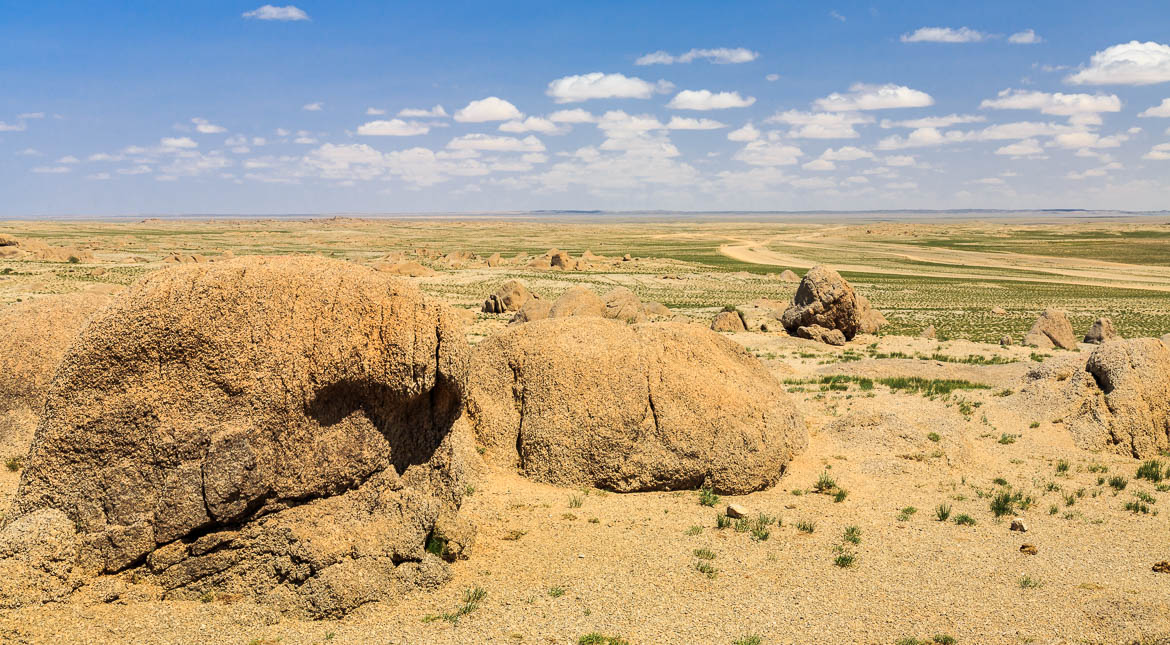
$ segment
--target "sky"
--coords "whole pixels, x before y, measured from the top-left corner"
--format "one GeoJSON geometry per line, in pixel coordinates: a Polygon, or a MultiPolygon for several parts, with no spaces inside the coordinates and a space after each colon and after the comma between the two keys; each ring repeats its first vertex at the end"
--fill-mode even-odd
{"type": "Polygon", "coordinates": [[[536,210],[825,210],[1066,208],[1156,210],[1170,208],[1170,2],[733,2],[309,2],[269,5],[252,2],[0,2],[0,216],[452,212],[536,210]]]}

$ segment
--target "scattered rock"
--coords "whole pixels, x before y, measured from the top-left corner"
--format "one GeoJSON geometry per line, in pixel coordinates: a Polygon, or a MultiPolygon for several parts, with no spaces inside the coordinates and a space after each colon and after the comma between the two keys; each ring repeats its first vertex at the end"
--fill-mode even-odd
{"type": "Polygon", "coordinates": [[[574,270],[578,268],[576,260],[569,254],[563,251],[554,250],[548,251],[550,266],[555,269],[568,270],[574,270]]]}
{"type": "Polygon", "coordinates": [[[651,302],[643,304],[644,312],[649,316],[656,316],[669,317],[673,315],[670,309],[658,302],[651,302]]]}
{"type": "MultiPolygon", "coordinates": [[[[62,359],[48,395],[14,506],[19,522],[47,509],[65,514],[71,538],[59,538],[53,550],[77,548],[70,575],[88,576],[130,568],[173,598],[193,599],[206,592],[243,594],[309,617],[335,617],[367,602],[438,584],[449,576],[445,564],[424,549],[440,514],[456,512],[463,493],[463,462],[454,430],[462,415],[469,349],[448,308],[428,299],[410,285],[358,265],[315,257],[255,257],[225,262],[181,265],[149,275],[93,318],[62,359]]],[[[12,538],[11,525],[0,534],[0,544],[12,538]]]]}
{"type": "Polygon", "coordinates": [[[1006,309],[997,306],[991,309],[991,313],[995,315],[1006,315],[1007,313],[1006,309]]]}
{"type": "Polygon", "coordinates": [[[414,261],[410,261],[396,264],[381,264],[376,267],[378,271],[402,276],[413,277],[432,277],[438,275],[437,272],[414,261]]]}
{"type": "Polygon", "coordinates": [[[544,320],[514,327],[480,342],[474,349],[468,416],[489,459],[514,468],[534,479],[562,486],[592,486],[621,492],[697,488],[706,481],[718,492],[740,494],[775,485],[790,459],[807,446],[807,431],[788,394],[774,376],[741,346],[698,325],[671,323],[624,324],[603,318],[581,317],[562,320],[544,320]]]}
{"type": "Polygon", "coordinates": [[[509,324],[518,324],[548,318],[552,303],[546,300],[532,298],[525,302],[518,312],[514,315],[509,324]]]}
{"type": "Polygon", "coordinates": [[[792,334],[802,327],[818,326],[826,329],[839,331],[845,340],[851,340],[861,327],[860,307],[854,290],[837,272],[823,265],[818,265],[809,270],[801,281],[791,305],[784,312],[781,319],[784,327],[792,334]]]}
{"type": "Polygon", "coordinates": [[[1161,342],[1168,347],[1170,347],[1170,334],[1166,334],[1162,336],[1161,337],[1161,342]]]}
{"type": "Polygon", "coordinates": [[[483,306],[482,311],[486,313],[503,313],[519,311],[526,302],[534,297],[523,283],[517,280],[509,280],[488,297],[483,306]]]}
{"type": "Polygon", "coordinates": [[[725,513],[726,516],[734,519],[739,519],[746,518],[749,512],[747,508],[738,504],[731,504],[727,506],[725,513]]]}
{"type": "Polygon", "coordinates": [[[487,258],[486,262],[487,266],[492,268],[500,266],[501,262],[501,256],[499,252],[495,252],[487,258]]]}
{"type": "Polygon", "coordinates": [[[1012,519],[1010,526],[1011,531],[1025,532],[1028,530],[1024,521],[1022,518],[1017,517],[1012,519]]]}
{"type": "Polygon", "coordinates": [[[605,312],[605,304],[597,294],[584,286],[575,286],[563,293],[552,305],[548,312],[548,318],[558,318],[578,316],[590,316],[603,317],[605,312]]]}
{"type": "Polygon", "coordinates": [[[722,311],[717,314],[712,321],[710,327],[713,330],[719,332],[742,332],[747,330],[742,316],[738,311],[722,311]]]}
{"type": "Polygon", "coordinates": [[[1014,342],[1010,335],[1005,335],[1001,337],[999,342],[1001,346],[1012,346],[1014,342]]]}
{"type": "Polygon", "coordinates": [[[857,294],[859,324],[858,333],[877,334],[880,329],[889,322],[881,312],[873,308],[868,299],[860,294],[857,294]]]}
{"type": "Polygon", "coordinates": [[[1038,548],[1034,545],[1027,543],[1021,545],[1020,552],[1026,554],[1030,555],[1034,555],[1038,554],[1038,548]]]}
{"type": "Polygon", "coordinates": [[[14,237],[10,235],[6,234],[0,234],[0,247],[12,247],[19,246],[18,240],[14,237]]]}
{"type": "Polygon", "coordinates": [[[818,325],[812,325],[798,327],[793,335],[797,337],[816,341],[835,346],[843,346],[846,342],[846,338],[840,330],[834,329],[827,329],[818,325]]]}
{"type": "Polygon", "coordinates": [[[1063,310],[1052,308],[1047,308],[1041,314],[1024,338],[1024,344],[1041,348],[1049,348],[1058,347],[1064,349],[1075,349],[1077,345],[1071,324],[1063,310]]]}
{"type": "Polygon", "coordinates": [[[780,274],[779,279],[784,282],[788,282],[793,283],[800,281],[800,277],[790,269],[786,269],[780,274]]]}
{"type": "Polygon", "coordinates": [[[617,287],[606,294],[602,300],[604,305],[604,316],[608,318],[622,320],[629,323],[643,322],[647,319],[643,306],[639,298],[630,289],[623,287],[617,287]]]}
{"type": "Polygon", "coordinates": [[[1107,341],[1120,338],[1110,318],[1106,317],[1101,317],[1094,322],[1085,336],[1082,342],[1093,344],[1101,344],[1107,341]]]}
{"type": "Polygon", "coordinates": [[[1154,572],[1165,573],[1170,573],[1170,562],[1166,561],[1161,561],[1153,565],[1152,569],[1154,572]]]}
{"type": "Polygon", "coordinates": [[[935,326],[932,324],[926,327],[919,335],[920,338],[931,339],[935,339],[937,336],[935,326]]]}

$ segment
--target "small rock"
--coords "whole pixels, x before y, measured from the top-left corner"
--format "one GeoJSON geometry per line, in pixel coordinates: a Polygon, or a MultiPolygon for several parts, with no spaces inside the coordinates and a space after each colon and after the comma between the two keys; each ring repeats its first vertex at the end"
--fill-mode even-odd
{"type": "Polygon", "coordinates": [[[1166,561],[1162,561],[1153,565],[1152,569],[1154,572],[1165,573],[1170,573],[1170,562],[1166,561]]]}
{"type": "Polygon", "coordinates": [[[935,325],[931,324],[923,330],[920,334],[920,338],[931,339],[936,339],[936,334],[935,325]]]}
{"type": "Polygon", "coordinates": [[[1027,528],[1022,518],[1013,518],[1009,529],[1013,531],[1026,532],[1027,528]]]}
{"type": "Polygon", "coordinates": [[[585,557],[585,555],[583,553],[580,553],[576,556],[580,559],[586,558],[585,557]]]}
{"type": "Polygon", "coordinates": [[[1031,544],[1026,543],[1020,546],[1020,552],[1031,555],[1037,555],[1038,551],[1037,547],[1031,544]]]}
{"type": "Polygon", "coordinates": [[[1007,311],[1003,308],[998,306],[991,309],[991,313],[995,315],[1006,315],[1007,311]]]}
{"type": "Polygon", "coordinates": [[[999,341],[1001,346],[1013,346],[1013,340],[1010,335],[1003,335],[999,341]]]}
{"type": "Polygon", "coordinates": [[[746,517],[749,511],[743,506],[736,504],[729,504],[726,509],[726,514],[728,517],[738,519],[746,517]]]}

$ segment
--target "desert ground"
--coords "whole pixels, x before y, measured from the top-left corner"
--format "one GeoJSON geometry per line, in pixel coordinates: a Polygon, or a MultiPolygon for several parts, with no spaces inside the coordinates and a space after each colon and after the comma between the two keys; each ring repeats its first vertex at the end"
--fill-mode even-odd
{"type": "MultiPolygon", "coordinates": [[[[708,327],[721,310],[740,311],[745,331],[719,332],[752,355],[782,388],[807,428],[807,446],[794,455],[775,484],[745,495],[696,489],[619,492],[535,481],[482,451],[471,453],[459,513],[475,527],[474,542],[449,565],[450,580],[360,605],[340,617],[312,618],[234,592],[173,599],[129,571],[105,575],[50,603],[1,603],[0,638],[6,642],[165,643],[1143,643],[1170,642],[1170,574],[1154,567],[1170,558],[1170,455],[1084,448],[1056,392],[1099,346],[1079,341],[1072,349],[1027,347],[1023,338],[1046,307],[1064,310],[1078,341],[1099,317],[1108,317],[1125,340],[1170,334],[1170,217],[1113,213],[921,214],[876,213],[839,215],[492,215],[452,217],[0,221],[0,234],[20,243],[0,247],[0,313],[39,303],[99,308],[154,272],[251,256],[312,255],[403,273],[400,279],[462,313],[462,333],[472,348],[507,331],[514,312],[483,313],[484,298],[513,279],[548,302],[574,286],[604,294],[619,286],[670,310],[662,319],[708,327]],[[777,320],[799,287],[780,272],[803,274],[816,264],[834,268],[889,321],[875,334],[859,333],[841,347],[794,337],[777,320]],[[573,270],[532,263],[551,249],[593,259],[573,270]],[[746,519],[726,519],[728,504],[746,509],[746,519]]],[[[9,522],[43,396],[56,365],[22,378],[36,386],[7,401],[0,439],[0,510],[9,522]]],[[[4,366],[41,363],[42,347],[12,348],[4,366]]],[[[44,330],[66,348],[78,329],[44,330]]]]}

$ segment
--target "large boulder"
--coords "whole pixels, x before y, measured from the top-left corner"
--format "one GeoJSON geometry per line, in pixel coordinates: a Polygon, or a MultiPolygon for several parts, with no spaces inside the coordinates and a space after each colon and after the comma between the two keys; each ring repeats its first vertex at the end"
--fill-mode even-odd
{"type": "Polygon", "coordinates": [[[542,320],[548,318],[553,303],[546,300],[532,298],[527,301],[513,317],[508,324],[518,324],[538,320],[542,320]]]}
{"type": "Polygon", "coordinates": [[[781,318],[782,325],[794,336],[799,328],[817,326],[827,329],[840,331],[845,340],[850,340],[859,332],[861,325],[861,311],[855,291],[837,272],[823,265],[818,265],[809,270],[801,280],[791,305],[786,309],[781,318]]]}
{"type": "Polygon", "coordinates": [[[793,336],[823,343],[835,346],[844,346],[847,340],[840,330],[834,329],[828,329],[819,325],[799,326],[792,334],[793,336]]]}
{"type": "Polygon", "coordinates": [[[481,311],[488,313],[502,313],[519,311],[528,300],[535,297],[529,291],[524,283],[517,280],[509,280],[501,286],[487,298],[481,311]]]}
{"type": "Polygon", "coordinates": [[[706,482],[718,491],[745,493],[775,485],[791,458],[807,446],[806,429],[783,387],[762,364],[740,346],[700,326],[675,323],[626,324],[599,318],[584,317],[565,320],[543,320],[515,327],[481,342],[474,350],[468,415],[488,458],[521,471],[527,477],[563,486],[593,486],[621,492],[697,488],[706,482]]]}
{"type": "Polygon", "coordinates": [[[795,283],[800,281],[800,277],[796,273],[789,269],[785,269],[779,276],[781,281],[795,283]]]}
{"type": "Polygon", "coordinates": [[[384,263],[377,266],[377,270],[383,272],[395,275],[410,277],[432,277],[438,275],[437,272],[430,268],[422,265],[414,261],[409,261],[395,264],[384,263]]]}
{"type": "Polygon", "coordinates": [[[640,299],[630,289],[623,287],[617,287],[608,292],[602,299],[604,306],[604,317],[616,319],[631,323],[646,321],[646,314],[640,299]]]}
{"type": "Polygon", "coordinates": [[[869,300],[864,296],[860,294],[856,294],[858,306],[858,316],[859,320],[858,333],[873,334],[877,334],[880,329],[889,322],[881,312],[873,308],[869,300]]]}
{"type": "Polygon", "coordinates": [[[743,317],[738,311],[721,311],[714,317],[710,325],[711,329],[718,332],[742,332],[746,330],[743,317]]]}
{"type": "Polygon", "coordinates": [[[1063,310],[1052,308],[1047,308],[1040,315],[1030,330],[1025,336],[1023,344],[1048,349],[1056,347],[1064,349],[1076,349],[1077,345],[1072,326],[1063,310]]]}
{"type": "Polygon", "coordinates": [[[580,316],[586,316],[605,317],[605,303],[591,290],[583,286],[576,286],[565,291],[552,305],[548,312],[548,318],[558,318],[580,316]]]}
{"type": "Polygon", "coordinates": [[[1084,338],[1083,342],[1091,344],[1101,344],[1107,341],[1120,338],[1110,318],[1106,317],[1102,317],[1094,321],[1084,338]]]}
{"type": "Polygon", "coordinates": [[[148,276],[93,318],[63,359],[48,394],[15,504],[19,517],[47,509],[63,512],[77,532],[76,572],[92,575],[134,568],[172,597],[189,598],[218,590],[255,596],[310,616],[337,616],[360,604],[445,579],[447,567],[424,548],[441,514],[455,513],[463,495],[461,455],[456,429],[462,414],[469,350],[451,311],[404,282],[354,264],[314,257],[252,257],[219,263],[180,265],[148,276]]]}

